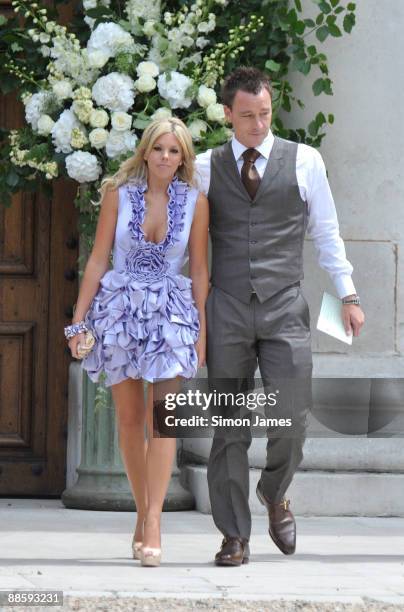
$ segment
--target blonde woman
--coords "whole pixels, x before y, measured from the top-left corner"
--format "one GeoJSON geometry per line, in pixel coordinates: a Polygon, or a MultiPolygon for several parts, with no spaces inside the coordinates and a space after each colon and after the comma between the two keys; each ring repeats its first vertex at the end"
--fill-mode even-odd
{"type": "Polygon", "coordinates": [[[176,446],[176,439],[153,437],[153,397],[156,393],[157,378],[177,382],[179,377],[190,378],[196,376],[197,368],[205,363],[205,303],[208,291],[207,241],[208,229],[208,201],[194,186],[194,154],[191,136],[183,122],[176,118],[152,122],[147,128],[133,156],[124,162],[113,176],[104,178],[100,187],[101,205],[94,246],[85,269],[72,323],[65,331],[73,357],[79,357],[78,344],[85,342],[85,332],[90,329],[96,340],[91,352],[80,362],[92,381],[97,381],[103,370],[106,377],[106,386],[110,387],[116,411],[121,454],[137,509],[136,522],[132,543],[133,557],[141,560],[142,565],[159,565],[161,556],[160,518],[171,473],[176,446]],[[189,252],[189,278],[180,274],[189,252]],[[146,403],[144,399],[143,380],[149,381],[146,403]],[[113,250],[113,268],[108,270],[111,247],[113,250]]]}

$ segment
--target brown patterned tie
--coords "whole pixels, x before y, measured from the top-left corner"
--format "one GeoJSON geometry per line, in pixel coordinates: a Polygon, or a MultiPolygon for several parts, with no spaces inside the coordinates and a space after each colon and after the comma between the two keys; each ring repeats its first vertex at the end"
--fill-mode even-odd
{"type": "Polygon", "coordinates": [[[254,199],[258,189],[261,179],[259,174],[254,164],[260,154],[257,150],[253,148],[248,148],[242,155],[244,162],[241,171],[241,178],[244,185],[251,198],[254,199]]]}

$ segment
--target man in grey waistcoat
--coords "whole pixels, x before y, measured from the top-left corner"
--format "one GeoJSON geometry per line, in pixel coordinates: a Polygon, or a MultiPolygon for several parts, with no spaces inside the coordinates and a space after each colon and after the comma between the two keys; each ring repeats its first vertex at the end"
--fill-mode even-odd
{"type": "MultiPolygon", "coordinates": [[[[284,554],[293,554],[296,543],[295,520],[284,495],[302,458],[307,413],[310,408],[312,367],[309,310],[299,285],[303,275],[303,245],[306,229],[314,242],[320,266],[330,274],[342,303],[342,315],[347,332],[357,336],[365,320],[351,277],[353,268],[346,258],[344,244],[340,236],[336,212],[322,157],[315,148],[274,137],[270,129],[272,112],[270,82],[265,74],[254,68],[239,67],[226,78],[222,87],[222,100],[227,120],[232,124],[234,134],[230,142],[197,156],[197,166],[202,189],[207,195],[210,205],[210,233],[212,244],[211,288],[207,302],[207,362],[210,387],[235,393],[251,390],[258,364],[264,388],[280,393],[280,409],[291,415],[294,422],[294,433],[269,436],[266,462],[257,487],[257,495],[268,511],[270,537],[284,554]]],[[[208,483],[213,519],[224,537],[214,562],[218,565],[240,565],[248,562],[251,519],[249,504],[249,469],[247,452],[251,442],[251,429],[247,427],[229,429],[217,427],[208,464],[208,483]]],[[[237,415],[236,406],[227,406],[222,414],[237,415]]]]}

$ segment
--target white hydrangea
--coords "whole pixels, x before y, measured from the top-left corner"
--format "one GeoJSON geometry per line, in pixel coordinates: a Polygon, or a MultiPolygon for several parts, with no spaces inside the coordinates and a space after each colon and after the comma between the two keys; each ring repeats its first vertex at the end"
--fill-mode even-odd
{"type": "Polygon", "coordinates": [[[199,141],[202,137],[207,131],[208,127],[207,123],[205,121],[198,119],[193,120],[188,126],[188,128],[190,132],[192,137],[194,141],[199,141]]]}
{"type": "Polygon", "coordinates": [[[25,103],[25,117],[27,122],[31,125],[34,130],[37,130],[38,121],[41,116],[46,105],[50,99],[51,95],[49,91],[42,90],[30,96],[29,98],[25,98],[24,105],[25,103]]]}
{"type": "Polygon", "coordinates": [[[166,107],[160,107],[153,113],[152,118],[154,120],[163,120],[168,118],[172,116],[172,110],[166,107]]]}
{"type": "Polygon", "coordinates": [[[127,113],[123,112],[114,112],[111,116],[111,122],[113,130],[122,131],[126,131],[130,129],[132,124],[132,116],[127,113]]]}
{"type": "Polygon", "coordinates": [[[134,81],[127,75],[116,72],[112,72],[107,75],[100,77],[93,86],[92,91],[93,98],[99,106],[103,106],[112,111],[127,111],[133,105],[135,96],[134,91],[134,81]]]}
{"type": "Polygon", "coordinates": [[[149,92],[155,89],[157,84],[155,79],[152,76],[145,74],[139,77],[135,82],[135,86],[138,91],[144,93],[149,92]]]}
{"type": "Polygon", "coordinates": [[[208,106],[217,102],[217,97],[214,89],[207,87],[204,85],[200,85],[197,96],[197,101],[200,106],[206,109],[208,106]]]}
{"type": "Polygon", "coordinates": [[[87,49],[88,53],[92,53],[96,51],[101,51],[109,55],[109,58],[114,57],[121,52],[133,52],[135,47],[135,43],[133,38],[130,33],[117,24],[112,22],[104,22],[97,25],[97,26],[93,31],[87,43],[87,49]]]}
{"type": "Polygon", "coordinates": [[[82,127],[80,123],[75,116],[74,112],[70,109],[66,109],[61,114],[51,130],[52,139],[56,152],[70,153],[72,151],[71,138],[73,128],[78,127],[82,127]]]}
{"type": "Polygon", "coordinates": [[[96,128],[103,128],[108,124],[109,120],[109,116],[108,114],[105,110],[101,109],[96,109],[91,112],[89,124],[93,127],[96,128]]]}
{"type": "Polygon", "coordinates": [[[38,120],[37,125],[37,129],[40,135],[47,135],[51,133],[54,123],[53,119],[48,115],[46,114],[42,114],[38,120]]]}
{"type": "Polygon", "coordinates": [[[192,101],[191,97],[186,97],[186,92],[189,87],[193,85],[192,79],[176,71],[170,72],[171,79],[167,80],[166,74],[160,75],[158,79],[158,89],[161,96],[169,102],[171,108],[187,108],[191,105],[192,101]]]}
{"type": "Polygon", "coordinates": [[[108,131],[103,128],[94,128],[89,134],[89,139],[90,143],[93,148],[100,149],[104,147],[107,141],[108,135],[108,131]]]}
{"type": "Polygon", "coordinates": [[[73,179],[81,183],[94,181],[98,179],[102,171],[101,166],[96,156],[88,152],[77,151],[66,157],[65,162],[67,173],[73,179]]]}
{"type": "Polygon", "coordinates": [[[72,97],[73,90],[72,85],[70,81],[66,79],[62,79],[53,83],[52,88],[54,93],[59,100],[64,100],[72,97]]]}
{"type": "Polygon", "coordinates": [[[221,123],[224,123],[225,119],[225,117],[224,108],[222,104],[218,103],[213,103],[208,106],[206,110],[206,114],[209,121],[213,121],[221,123]]]}
{"type": "Polygon", "coordinates": [[[113,129],[109,132],[105,148],[108,157],[113,158],[117,157],[130,151],[134,151],[137,141],[137,137],[135,133],[130,131],[118,131],[113,129]]]}
{"type": "Polygon", "coordinates": [[[150,76],[154,78],[154,77],[158,76],[159,72],[159,67],[154,62],[148,61],[144,61],[139,63],[136,69],[136,71],[139,77],[143,76],[144,75],[150,76]]]}

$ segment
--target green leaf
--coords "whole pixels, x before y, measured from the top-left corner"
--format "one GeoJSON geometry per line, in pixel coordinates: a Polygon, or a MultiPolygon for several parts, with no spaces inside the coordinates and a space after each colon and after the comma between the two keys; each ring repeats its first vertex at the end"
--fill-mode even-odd
{"type": "Polygon", "coordinates": [[[312,56],[316,55],[317,51],[316,47],[313,45],[312,45],[307,48],[308,55],[312,56]]]}
{"type": "Polygon", "coordinates": [[[332,10],[332,9],[329,3],[324,0],[319,3],[319,8],[326,14],[330,13],[332,10]]]}
{"type": "Polygon", "coordinates": [[[304,21],[297,21],[294,27],[296,33],[300,35],[302,35],[304,32],[306,27],[304,21]]]}
{"type": "Polygon", "coordinates": [[[6,24],[7,23],[7,19],[4,15],[0,15],[0,26],[2,26],[6,24]]]}
{"type": "Polygon", "coordinates": [[[272,72],[277,72],[280,70],[281,66],[281,64],[276,62],[273,60],[267,60],[265,64],[265,68],[272,72]]]}
{"type": "Polygon", "coordinates": [[[322,25],[316,32],[316,36],[319,41],[322,42],[326,39],[329,34],[329,30],[327,25],[322,25]]]}
{"type": "Polygon", "coordinates": [[[316,19],[316,25],[321,25],[324,21],[324,14],[322,13],[320,13],[316,19]]]}
{"type": "Polygon", "coordinates": [[[340,0],[330,0],[330,5],[331,3],[332,8],[334,8],[339,4],[340,0]]]}
{"type": "Polygon", "coordinates": [[[328,78],[326,79],[324,79],[323,92],[328,95],[333,95],[332,88],[332,83],[330,79],[328,78]]]}
{"type": "Polygon", "coordinates": [[[334,122],[334,116],[333,114],[329,114],[328,117],[328,122],[331,124],[335,123],[334,122]]]}
{"type": "Polygon", "coordinates": [[[318,78],[313,84],[312,87],[314,95],[316,96],[320,95],[323,91],[324,84],[324,80],[322,78],[318,78]]]}
{"type": "Polygon", "coordinates": [[[295,0],[295,4],[297,11],[302,12],[302,9],[301,0],[295,0]]]}
{"type": "Polygon", "coordinates": [[[6,178],[6,183],[11,187],[16,187],[19,181],[19,176],[15,171],[14,169],[11,169],[6,178]]]}
{"type": "Polygon", "coordinates": [[[333,24],[334,25],[329,25],[328,27],[330,34],[334,37],[341,37],[342,35],[342,33],[340,29],[337,25],[333,24]]]}
{"type": "Polygon", "coordinates": [[[317,125],[315,121],[311,121],[308,127],[308,130],[311,136],[315,137],[318,131],[317,125]]]}
{"type": "Polygon", "coordinates": [[[349,33],[351,32],[356,20],[355,21],[355,16],[353,13],[349,13],[345,15],[343,22],[343,27],[346,32],[349,33]]]}
{"type": "Polygon", "coordinates": [[[344,11],[345,9],[344,7],[340,6],[338,7],[334,10],[335,15],[336,14],[337,15],[344,11]]]}
{"type": "Polygon", "coordinates": [[[314,28],[316,24],[315,24],[314,20],[310,19],[305,19],[304,22],[307,27],[314,28]]]}
{"type": "Polygon", "coordinates": [[[348,11],[354,11],[356,8],[356,4],[352,2],[350,3],[348,3],[347,8],[348,11]]]}

